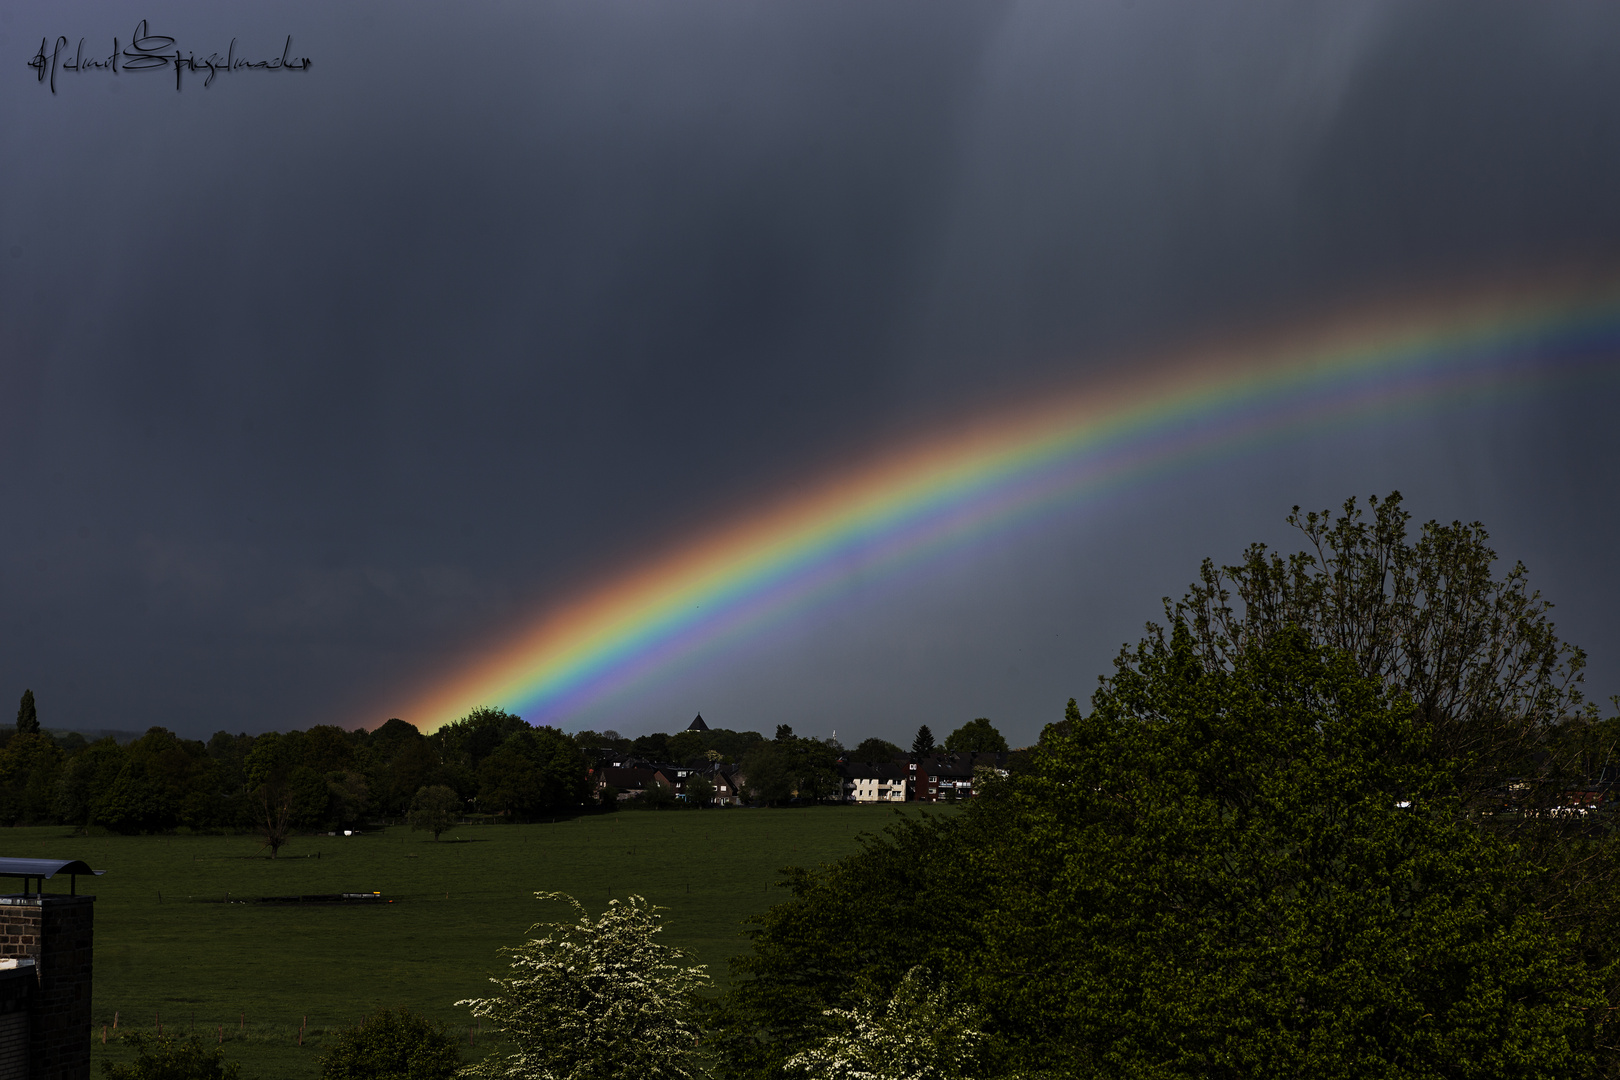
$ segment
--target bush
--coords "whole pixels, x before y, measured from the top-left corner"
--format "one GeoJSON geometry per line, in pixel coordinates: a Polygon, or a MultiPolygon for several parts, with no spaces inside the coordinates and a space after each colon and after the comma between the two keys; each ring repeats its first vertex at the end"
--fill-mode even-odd
{"type": "Polygon", "coordinates": [[[647,785],[642,796],[637,800],[642,808],[655,810],[673,806],[678,802],[673,787],[655,780],[647,785]]]}
{"type": "Polygon", "coordinates": [[[462,1065],[458,1043],[439,1026],[410,1011],[385,1009],[367,1018],[359,1026],[341,1033],[335,1046],[321,1057],[321,1080],[450,1080],[462,1065]]]}
{"type": "Polygon", "coordinates": [[[136,1062],[126,1065],[102,1061],[103,1074],[111,1080],[241,1080],[240,1064],[224,1061],[223,1050],[206,1048],[200,1038],[194,1035],[183,1039],[168,1035],[135,1032],[125,1037],[125,1041],[137,1051],[136,1062]]]}
{"type": "Polygon", "coordinates": [[[529,932],[542,934],[510,950],[512,975],[491,980],[499,988],[495,997],[458,1001],[505,1034],[516,1049],[504,1059],[493,1058],[468,1069],[467,1077],[497,1080],[519,1078],[585,1080],[695,1080],[705,1074],[700,1054],[696,994],[709,984],[702,966],[688,964],[686,954],[655,942],[661,927],[656,909],[639,896],[610,901],[606,912],[594,920],[573,897],[542,891],[536,898],[562,901],[573,907],[577,921],[536,924],[529,932]]]}
{"type": "Polygon", "coordinates": [[[453,789],[443,785],[434,785],[420,788],[412,800],[407,819],[413,831],[430,831],[435,841],[460,818],[465,809],[463,802],[453,789]]]}

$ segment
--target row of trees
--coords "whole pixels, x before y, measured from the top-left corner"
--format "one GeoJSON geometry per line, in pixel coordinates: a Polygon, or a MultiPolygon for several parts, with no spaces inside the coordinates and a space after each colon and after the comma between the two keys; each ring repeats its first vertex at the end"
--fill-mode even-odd
{"type": "Polygon", "coordinates": [[[272,836],[300,830],[347,827],[370,820],[402,817],[423,787],[444,786],[470,808],[520,819],[579,804],[588,796],[587,759],[574,739],[552,728],[532,728],[516,716],[484,708],[428,737],[397,718],[370,732],[319,726],[304,730],[255,736],[218,733],[207,741],[185,739],[158,727],[124,745],[109,737],[90,744],[80,735],[53,736],[39,729],[31,693],[26,695],[16,731],[0,734],[0,823],[98,825],[122,833],[155,832],[181,827],[197,829],[268,829],[272,836]]]}
{"type": "MultiPolygon", "coordinates": [[[[835,767],[845,750],[835,742],[797,736],[784,724],[770,740],[757,733],[720,729],[644,736],[635,740],[589,730],[571,735],[549,727],[535,728],[501,709],[481,708],[427,736],[403,720],[391,719],[373,731],[348,731],[332,726],[254,736],[218,732],[205,743],[157,727],[124,745],[110,737],[91,743],[79,734],[55,735],[42,731],[32,690],[24,692],[14,731],[0,731],[0,824],[67,824],[104,827],[120,833],[158,832],[176,828],[264,830],[274,850],[292,832],[350,827],[369,820],[405,818],[422,791],[432,788],[441,810],[448,791],[460,808],[522,821],[578,807],[589,800],[591,752],[605,748],[661,761],[742,761],[765,802],[781,802],[796,792],[807,799],[837,798],[841,785],[835,767]]],[[[951,736],[953,742],[1006,746],[989,721],[980,718],[951,736]]],[[[887,761],[903,755],[898,746],[869,738],[850,755],[854,760],[887,761]]]]}

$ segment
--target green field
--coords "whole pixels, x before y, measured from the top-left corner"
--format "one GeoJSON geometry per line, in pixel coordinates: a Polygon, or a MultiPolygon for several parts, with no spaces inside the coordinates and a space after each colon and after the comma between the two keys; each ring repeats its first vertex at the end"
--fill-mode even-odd
{"type": "MultiPolygon", "coordinates": [[[[435,841],[399,826],[357,837],[299,837],[271,862],[250,836],[81,837],[62,827],[6,829],[0,856],[82,858],[107,874],[80,891],[96,893],[95,1055],[123,1061],[129,1054],[110,1033],[116,1015],[120,1030],[163,1028],[224,1037],[227,1054],[260,1080],[316,1076],[323,1041],[380,1006],[405,1006],[469,1035],[468,1014],[452,1002],[486,992],[486,977],[503,969],[499,948],[518,943],[533,922],[568,917],[567,907],[534,900],[537,889],[569,892],[597,913],[609,898],[636,892],[666,908],[664,943],[691,950],[723,984],[727,958],[747,948],[739,922],[781,899],[779,868],[827,862],[855,849],[857,834],[879,830],[894,820],[894,807],[831,807],[782,810],[627,812],[527,826],[461,827],[435,841]],[[249,896],[379,891],[394,904],[354,907],[289,907],[219,902],[249,896]],[[108,1025],[110,1042],[101,1046],[102,1024],[108,1025]],[[296,1040],[305,1016],[304,1046],[296,1040]]],[[[473,1053],[493,1049],[493,1042],[471,1035],[473,1053]]],[[[49,891],[67,891],[66,880],[49,882],[49,891]]]]}

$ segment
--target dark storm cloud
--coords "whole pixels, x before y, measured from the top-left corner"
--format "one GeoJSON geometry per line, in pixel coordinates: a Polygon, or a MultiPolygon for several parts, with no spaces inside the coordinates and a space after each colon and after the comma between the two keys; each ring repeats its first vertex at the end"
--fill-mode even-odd
{"type": "MultiPolygon", "coordinates": [[[[128,35],[121,5],[30,5],[0,22],[0,50],[15,61],[3,102],[7,172],[0,188],[0,501],[20,523],[0,546],[0,687],[34,685],[49,724],[204,731],[376,719],[392,688],[481,648],[558,592],[965,403],[1059,380],[1129,349],[1224,324],[1243,325],[1347,292],[1474,269],[1607,255],[1620,235],[1615,66],[1601,63],[1620,16],[1600,5],[1278,4],[669,4],[261,6],[241,13],[185,4],[143,14],[155,30],[211,50],[238,34],[254,55],[289,32],[313,68],[295,80],[224,79],[209,88],[83,74],[49,96],[22,63],[44,35],[128,35]]],[[[724,691],[737,716],[865,699],[900,726],[948,696],[1013,700],[1029,735],[1047,698],[1081,692],[1141,609],[1113,607],[1087,640],[1065,640],[1047,596],[1076,592],[1085,565],[1054,539],[1034,576],[1020,558],[967,571],[948,596],[869,612],[867,662],[855,663],[813,629],[724,691]],[[960,661],[981,645],[944,611],[990,607],[998,641],[1028,625],[1028,660],[960,661]]],[[[1427,456],[1418,476],[1392,470],[1260,478],[1232,504],[1199,503],[1220,524],[1196,554],[1232,551],[1309,489],[1391,480],[1454,493],[1474,473],[1427,456]]],[[[1157,596],[1158,564],[1140,546],[1122,576],[1157,596]]]]}
{"type": "Polygon", "coordinates": [[[969,379],[989,355],[1031,370],[995,373],[1043,380],[1079,359],[1217,326],[1253,324],[1340,295],[1388,294],[1400,286],[1497,270],[1528,275],[1571,258],[1611,262],[1620,220],[1611,192],[1620,180],[1620,74],[1604,59],[1620,23],[1613,6],[1424,3],[1071,5],[1022,5],[987,58],[963,152],[942,265],[920,318],[917,392],[937,383],[942,358],[969,379]]]}

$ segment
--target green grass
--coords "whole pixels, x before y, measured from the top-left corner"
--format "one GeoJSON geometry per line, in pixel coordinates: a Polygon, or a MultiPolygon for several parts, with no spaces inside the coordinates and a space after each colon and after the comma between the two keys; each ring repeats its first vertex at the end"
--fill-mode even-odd
{"type": "MultiPolygon", "coordinates": [[[[322,1048],[334,1034],[380,1006],[406,1006],[467,1035],[470,1016],[452,1003],[487,991],[487,977],[503,970],[499,948],[516,944],[536,921],[568,918],[566,906],[536,901],[534,891],[554,890],[572,894],[597,914],[609,898],[638,893],[665,908],[663,943],[689,950],[723,986],[727,959],[747,948],[740,921],[782,899],[779,868],[828,862],[854,850],[858,833],[878,830],[895,820],[893,807],[833,807],[796,809],[618,813],[529,826],[461,827],[435,841],[399,826],[359,837],[299,837],[271,862],[249,836],[78,837],[65,828],[6,829],[1,855],[83,859],[108,873],[80,890],[97,894],[93,1039],[97,1058],[123,1061],[131,1056],[110,1031],[116,1015],[120,1029],[194,1031],[215,1039],[223,1026],[226,1054],[259,1080],[315,1077],[322,1048]],[[241,897],[376,890],[395,903],[360,907],[284,907],[208,902],[241,897]],[[100,1044],[103,1023],[109,1027],[109,1044],[100,1044]],[[296,1042],[305,1016],[304,1046],[296,1042]]],[[[493,1038],[473,1037],[472,1052],[494,1049],[493,1038]]],[[[66,891],[66,880],[49,882],[50,891],[66,891]]]]}

